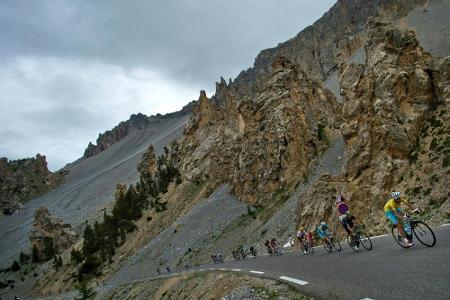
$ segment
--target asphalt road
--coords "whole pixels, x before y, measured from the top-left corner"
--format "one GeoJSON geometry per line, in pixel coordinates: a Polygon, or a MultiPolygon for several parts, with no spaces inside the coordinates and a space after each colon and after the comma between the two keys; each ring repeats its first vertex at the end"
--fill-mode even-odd
{"type": "Polygon", "coordinates": [[[436,245],[432,249],[422,245],[417,241],[414,246],[408,249],[404,249],[398,246],[390,235],[373,238],[373,249],[369,251],[362,249],[357,252],[352,251],[345,242],[340,243],[343,247],[342,251],[329,253],[319,246],[312,255],[305,255],[297,251],[278,257],[263,257],[205,267],[204,269],[215,268],[238,269],[237,272],[243,272],[265,277],[279,279],[283,276],[284,281],[291,282],[297,280],[294,284],[301,292],[322,299],[435,299],[450,299],[450,226],[441,226],[434,229],[437,241],[436,245]],[[265,272],[259,274],[250,271],[265,272]]]}
{"type": "MultiPolygon", "coordinates": [[[[204,265],[181,273],[209,271],[216,271],[237,272],[250,275],[279,280],[292,284],[302,293],[320,299],[429,299],[437,300],[442,299],[450,300],[450,226],[444,225],[433,228],[436,236],[437,242],[433,248],[429,248],[416,241],[415,245],[408,249],[403,249],[397,245],[390,235],[372,237],[373,248],[370,252],[362,248],[357,253],[350,249],[345,241],[341,241],[342,251],[329,253],[321,246],[315,248],[315,253],[306,255],[297,250],[275,257],[263,256],[255,259],[251,258],[243,261],[227,261],[223,264],[214,264],[204,265]]],[[[172,273],[159,276],[151,276],[127,282],[120,283],[127,285],[132,283],[165,277],[178,276],[180,273],[172,273]]],[[[71,299],[77,294],[73,291],[62,295],[45,297],[40,299],[71,299]]],[[[118,285],[111,286],[98,286],[99,295],[106,295],[118,285]]]]}

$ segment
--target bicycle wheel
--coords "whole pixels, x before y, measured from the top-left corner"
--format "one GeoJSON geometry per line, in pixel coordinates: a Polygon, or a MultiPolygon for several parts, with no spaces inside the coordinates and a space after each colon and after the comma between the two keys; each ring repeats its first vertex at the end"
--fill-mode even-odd
{"type": "Polygon", "coordinates": [[[332,251],[332,247],[330,243],[326,241],[322,241],[323,246],[327,252],[331,253],[332,251]]]}
{"type": "Polygon", "coordinates": [[[404,242],[404,237],[403,239],[399,232],[397,226],[394,225],[391,229],[392,235],[392,236],[399,246],[403,247],[404,248],[409,248],[410,246],[404,242]]]}
{"type": "Polygon", "coordinates": [[[360,243],[365,249],[370,251],[372,248],[372,242],[369,236],[363,232],[359,232],[358,236],[360,243]]]}
{"type": "Polygon", "coordinates": [[[331,241],[331,246],[335,248],[337,251],[341,251],[341,246],[338,240],[334,238],[332,238],[331,241]]]}
{"type": "Polygon", "coordinates": [[[315,253],[314,252],[314,248],[312,247],[313,246],[308,244],[308,252],[311,254],[315,253]]]}
{"type": "Polygon", "coordinates": [[[415,236],[419,242],[428,247],[432,247],[436,245],[436,240],[435,235],[431,228],[425,223],[421,221],[415,221],[414,224],[413,228],[413,232],[415,236]]]}

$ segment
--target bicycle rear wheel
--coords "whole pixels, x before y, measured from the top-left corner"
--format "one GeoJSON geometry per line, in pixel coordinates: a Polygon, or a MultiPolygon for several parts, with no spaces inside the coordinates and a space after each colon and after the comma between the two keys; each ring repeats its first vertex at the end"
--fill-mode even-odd
{"type": "Polygon", "coordinates": [[[410,246],[404,242],[404,239],[400,234],[398,230],[397,226],[394,225],[391,230],[392,234],[392,236],[399,246],[403,247],[404,248],[409,248],[410,246]]]}
{"type": "Polygon", "coordinates": [[[369,236],[363,232],[359,232],[359,240],[361,244],[365,249],[370,251],[372,248],[372,242],[369,236]]]}
{"type": "Polygon", "coordinates": [[[332,246],[326,241],[322,241],[323,246],[327,252],[331,253],[332,251],[332,246]]]}
{"type": "Polygon", "coordinates": [[[342,249],[340,244],[338,240],[334,238],[332,238],[331,241],[331,246],[335,248],[337,251],[341,251],[341,249],[342,249]]]}
{"type": "Polygon", "coordinates": [[[416,221],[413,227],[413,232],[415,236],[419,242],[428,247],[434,247],[436,243],[436,239],[434,233],[430,227],[425,223],[421,221],[416,221]]]}
{"type": "Polygon", "coordinates": [[[312,247],[313,246],[308,243],[308,252],[311,254],[315,253],[314,252],[314,248],[312,247]]]}

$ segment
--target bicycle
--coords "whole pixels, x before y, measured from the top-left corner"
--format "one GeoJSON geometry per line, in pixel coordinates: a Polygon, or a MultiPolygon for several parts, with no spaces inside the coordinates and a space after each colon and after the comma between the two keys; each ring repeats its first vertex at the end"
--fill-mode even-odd
{"type": "Polygon", "coordinates": [[[322,241],[323,245],[323,246],[327,252],[331,253],[333,248],[339,252],[342,250],[341,246],[338,240],[334,238],[335,237],[331,234],[330,234],[322,241]]]}
{"type": "Polygon", "coordinates": [[[370,251],[372,248],[372,242],[369,236],[362,230],[364,226],[360,225],[359,226],[355,226],[353,229],[353,234],[351,234],[347,235],[347,241],[349,245],[354,251],[358,251],[359,244],[360,245],[362,245],[366,250],[370,251]]]}
{"type": "Polygon", "coordinates": [[[302,242],[304,251],[305,255],[306,254],[310,253],[308,254],[312,254],[314,253],[314,249],[310,243],[310,242],[305,239],[304,238],[302,242]]]}
{"type": "MultiPolygon", "coordinates": [[[[434,233],[430,227],[426,223],[419,219],[413,217],[413,215],[417,215],[421,211],[418,209],[416,209],[411,212],[411,214],[405,213],[405,219],[402,223],[407,239],[411,242],[413,241],[413,234],[420,243],[428,247],[434,247],[436,243],[436,238],[434,233]]],[[[392,225],[391,232],[394,239],[401,247],[406,248],[412,247],[405,243],[402,237],[399,233],[396,225],[392,225]]]]}

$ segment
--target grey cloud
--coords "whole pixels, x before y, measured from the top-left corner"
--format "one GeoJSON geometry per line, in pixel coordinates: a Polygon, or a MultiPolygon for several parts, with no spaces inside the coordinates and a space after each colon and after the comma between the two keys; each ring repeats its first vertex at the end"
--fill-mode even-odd
{"type": "Polygon", "coordinates": [[[199,82],[204,85],[210,85],[222,75],[233,78],[241,70],[250,66],[259,50],[273,46],[293,36],[304,27],[315,21],[335,1],[253,0],[236,0],[224,1],[220,0],[188,1],[173,0],[155,1],[134,0],[124,1],[43,1],[10,0],[0,4],[0,34],[2,42],[2,54],[8,56],[22,54],[75,57],[94,60],[126,67],[143,66],[163,72],[167,76],[188,82],[199,82]]]}
{"type": "Polygon", "coordinates": [[[143,112],[147,114],[172,111],[198,96],[198,89],[212,90],[220,76],[233,78],[242,70],[249,67],[260,50],[271,47],[292,37],[323,14],[335,0],[183,0],[81,0],[77,1],[43,0],[2,0],[0,4],[0,54],[2,61],[0,68],[0,110],[9,112],[0,118],[0,156],[15,158],[34,156],[38,152],[46,154],[51,168],[56,169],[81,156],[87,143],[96,139],[98,133],[110,129],[119,122],[128,118],[131,113],[143,112]]]}

